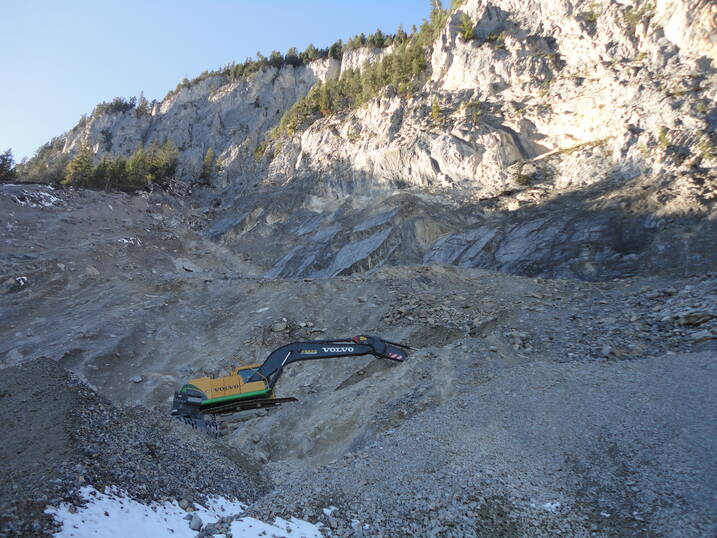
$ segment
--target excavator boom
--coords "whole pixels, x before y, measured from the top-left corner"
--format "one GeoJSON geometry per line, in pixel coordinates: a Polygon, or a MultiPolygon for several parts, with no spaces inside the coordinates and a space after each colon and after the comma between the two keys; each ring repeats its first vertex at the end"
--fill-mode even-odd
{"type": "Polygon", "coordinates": [[[284,367],[291,363],[299,361],[352,356],[373,355],[377,357],[401,362],[407,358],[406,346],[390,343],[377,337],[367,336],[358,336],[348,339],[322,340],[292,343],[282,347],[272,352],[262,365],[248,381],[268,380],[269,387],[273,388],[280,377],[284,367]]]}

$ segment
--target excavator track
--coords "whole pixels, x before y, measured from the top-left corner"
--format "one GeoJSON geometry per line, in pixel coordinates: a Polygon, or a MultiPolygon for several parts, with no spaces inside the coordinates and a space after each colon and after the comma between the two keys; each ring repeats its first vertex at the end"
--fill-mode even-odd
{"type": "Polygon", "coordinates": [[[280,398],[252,400],[243,402],[234,402],[202,411],[201,414],[194,416],[185,416],[175,415],[176,419],[190,426],[198,431],[202,432],[214,438],[219,438],[221,435],[219,422],[217,420],[218,416],[234,413],[247,410],[267,408],[278,406],[283,403],[299,401],[296,398],[290,397],[288,398],[280,398]]]}
{"type": "Polygon", "coordinates": [[[211,415],[219,415],[233,413],[246,410],[248,410],[275,407],[288,402],[295,402],[299,399],[291,397],[286,398],[268,398],[234,402],[223,405],[202,410],[202,414],[211,415]]]}

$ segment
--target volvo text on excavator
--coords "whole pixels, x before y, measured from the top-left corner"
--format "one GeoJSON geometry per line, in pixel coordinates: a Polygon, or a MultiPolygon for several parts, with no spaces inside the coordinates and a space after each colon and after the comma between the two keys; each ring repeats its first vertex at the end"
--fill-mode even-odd
{"type": "Polygon", "coordinates": [[[369,355],[384,359],[401,362],[407,358],[408,346],[384,340],[378,337],[361,335],[349,339],[321,340],[291,343],[281,347],[272,352],[263,363],[239,367],[226,376],[217,378],[204,377],[191,380],[175,393],[172,411],[173,416],[200,430],[217,434],[216,416],[253,409],[272,407],[288,402],[297,401],[296,398],[276,398],[274,389],[282,374],[284,368],[292,362],[329,358],[369,355]]]}

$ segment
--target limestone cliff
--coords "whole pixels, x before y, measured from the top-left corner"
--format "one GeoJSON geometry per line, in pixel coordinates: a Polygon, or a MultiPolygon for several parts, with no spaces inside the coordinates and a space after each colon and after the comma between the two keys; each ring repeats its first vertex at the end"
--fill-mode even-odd
{"type": "Polygon", "coordinates": [[[271,277],[321,277],[370,270],[387,263],[443,263],[491,268],[524,274],[600,279],[648,272],[699,271],[717,264],[712,245],[717,234],[715,214],[717,97],[715,9],[713,2],[680,0],[589,1],[575,0],[466,0],[448,14],[447,22],[426,52],[427,69],[416,91],[406,92],[389,85],[365,105],[316,119],[292,134],[273,139],[266,154],[254,152],[284,113],[314,85],[368,65],[392,49],[346,51],[341,61],[326,59],[296,67],[268,68],[236,82],[215,75],[170,95],[144,116],[135,110],[97,116],[66,135],[62,152],[71,154],[84,143],[96,153],[128,154],[139,145],[170,140],[180,149],[180,175],[190,183],[198,176],[205,150],[213,148],[222,165],[210,188],[195,190],[196,226],[210,237],[249,257],[271,277]],[[464,36],[467,19],[474,28],[471,36],[464,36]]]}

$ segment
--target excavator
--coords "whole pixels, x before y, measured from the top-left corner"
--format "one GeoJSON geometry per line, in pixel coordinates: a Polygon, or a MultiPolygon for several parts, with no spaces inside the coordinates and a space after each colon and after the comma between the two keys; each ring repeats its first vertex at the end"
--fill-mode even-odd
{"type": "Polygon", "coordinates": [[[282,374],[284,368],[294,362],[319,359],[368,355],[393,361],[402,362],[407,358],[410,347],[373,336],[361,335],[351,338],[298,342],[287,344],[273,351],[263,363],[244,366],[235,369],[229,375],[216,378],[204,377],[191,380],[175,392],[171,415],[194,428],[214,436],[219,434],[216,417],[248,410],[273,407],[289,402],[296,402],[296,397],[277,398],[274,389],[282,374]]]}

